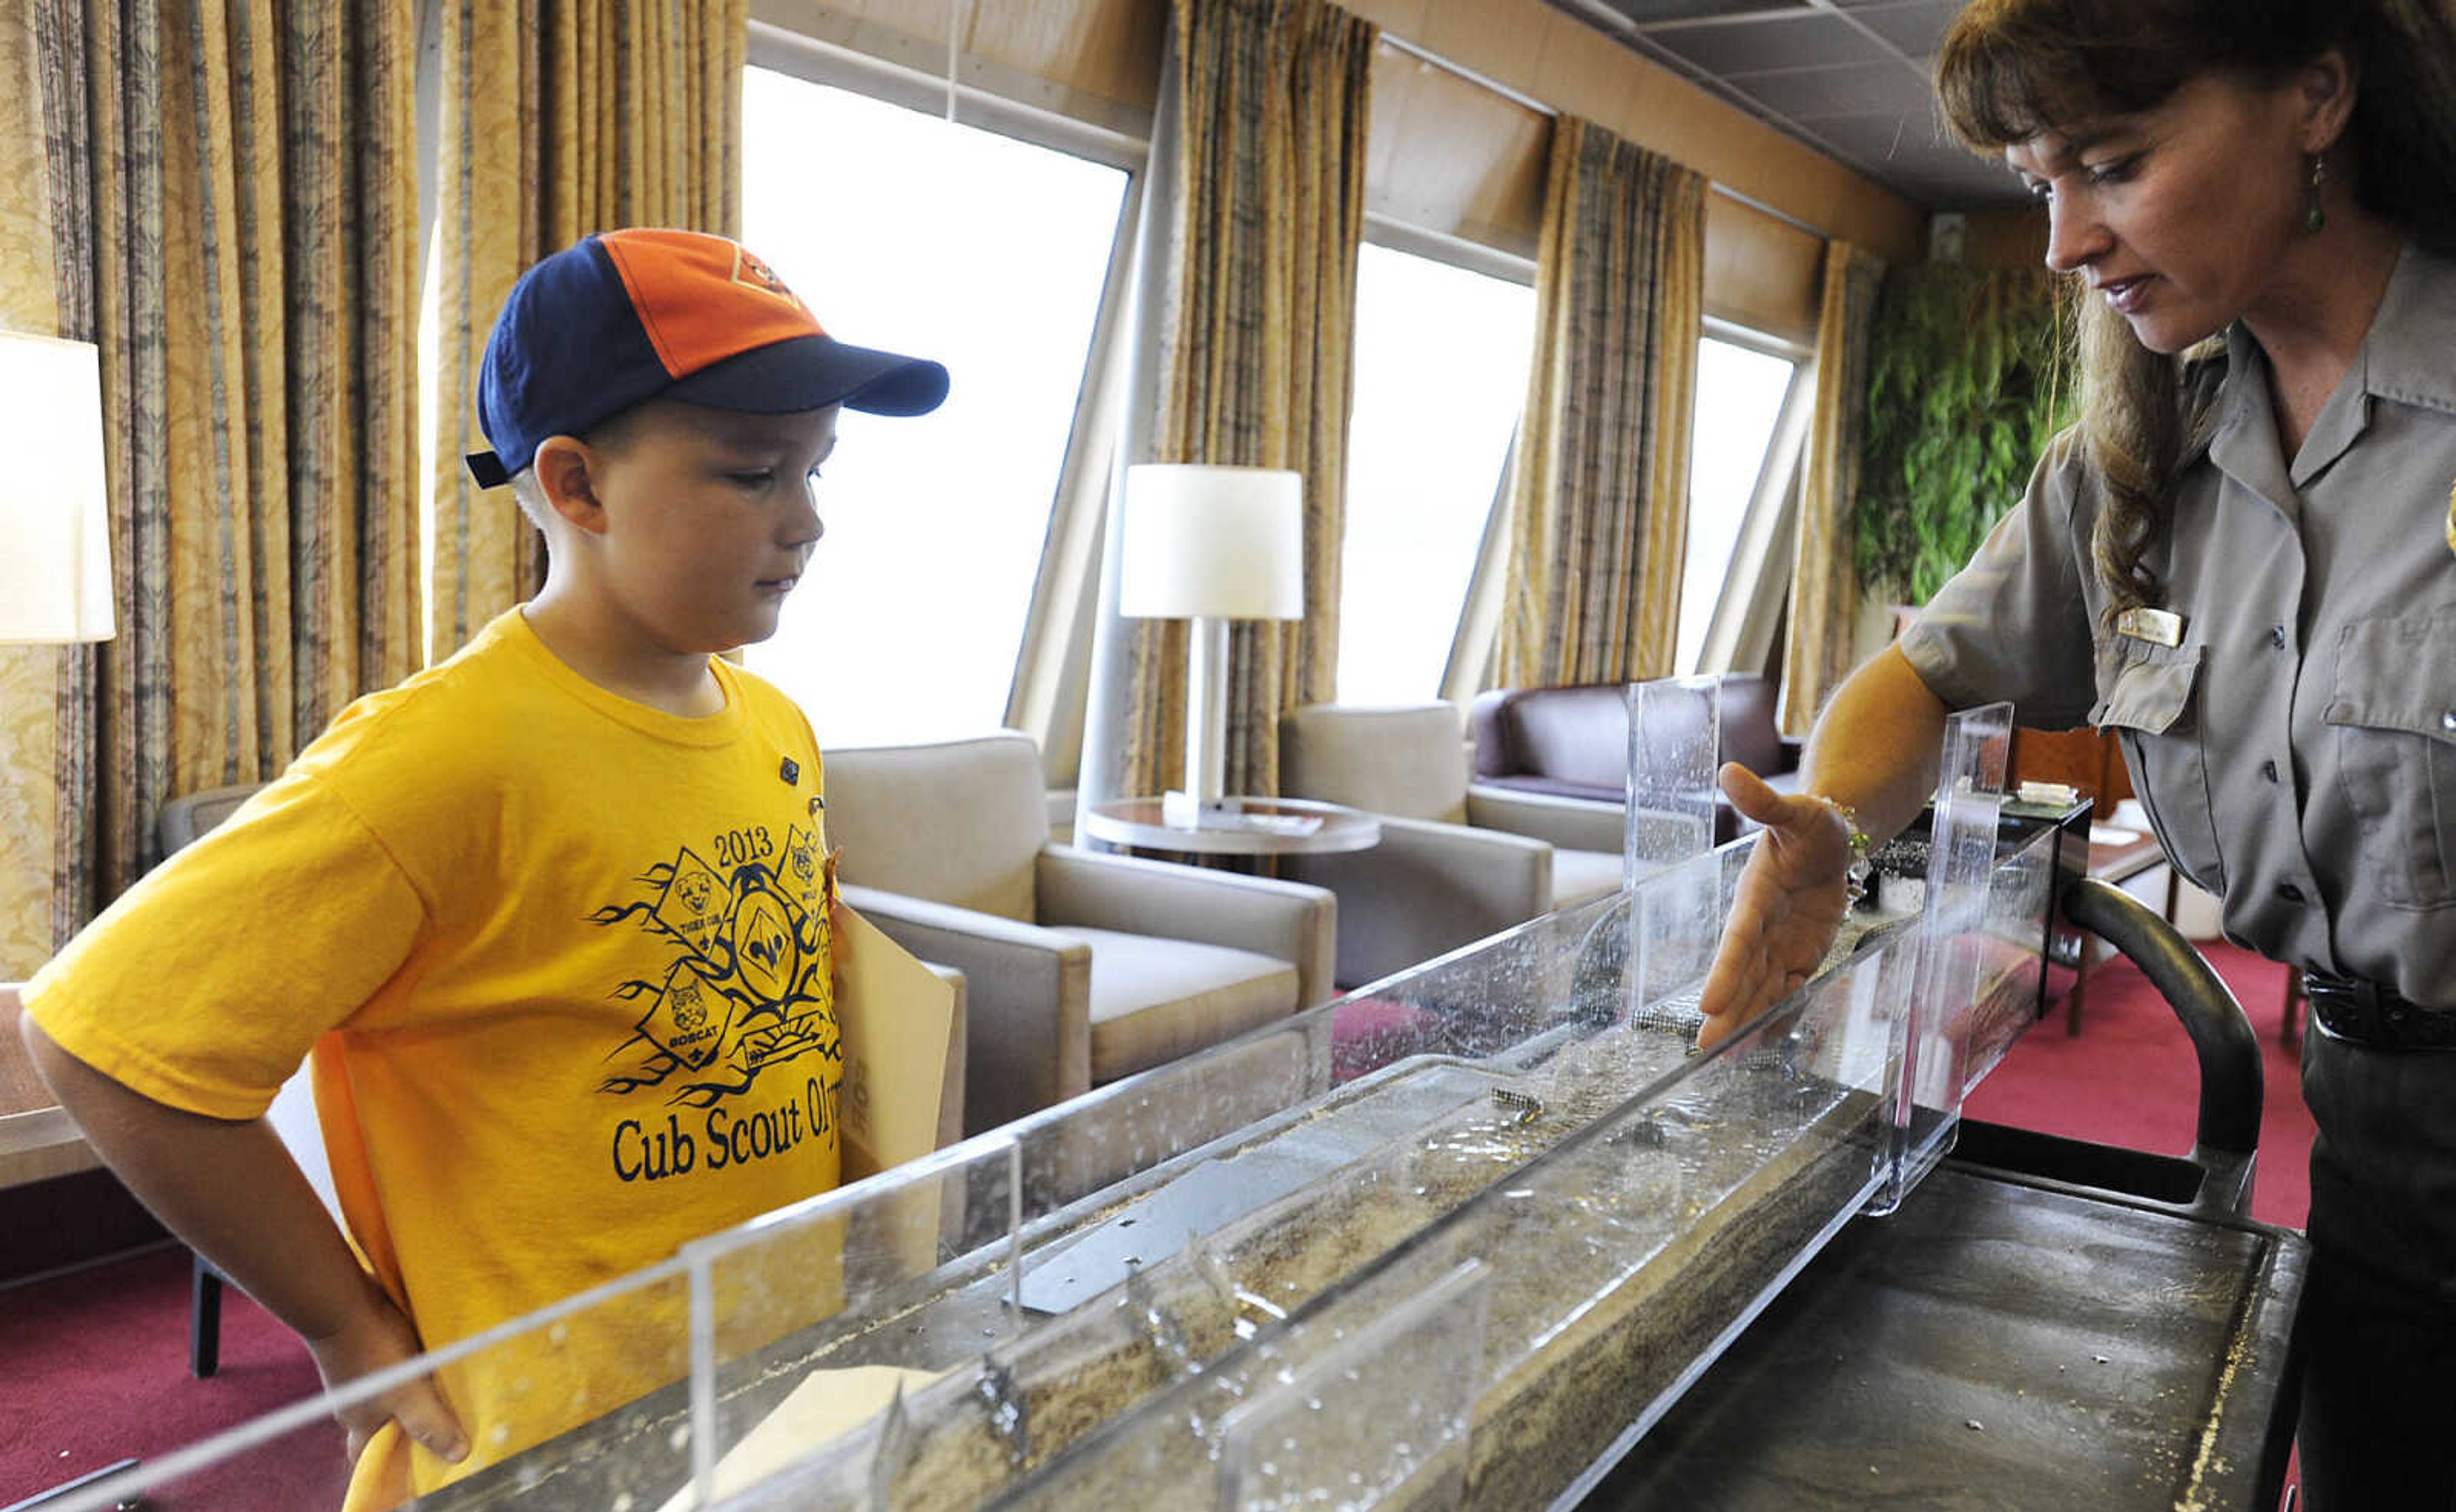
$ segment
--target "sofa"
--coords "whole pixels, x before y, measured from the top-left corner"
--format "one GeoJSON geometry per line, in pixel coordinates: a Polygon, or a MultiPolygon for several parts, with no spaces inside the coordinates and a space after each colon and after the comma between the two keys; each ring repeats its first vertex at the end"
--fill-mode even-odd
{"type": "MultiPolygon", "coordinates": [[[[1475,791],[1542,796],[1626,806],[1628,755],[1627,684],[1608,684],[1493,689],[1479,695],[1470,709],[1475,791]]],[[[1730,673],[1719,678],[1720,760],[1742,764],[1779,791],[1797,791],[1802,742],[1780,735],[1776,723],[1778,687],[1762,674],[1730,673]]],[[[1718,793],[1715,841],[1721,844],[1750,828],[1718,793]]]]}

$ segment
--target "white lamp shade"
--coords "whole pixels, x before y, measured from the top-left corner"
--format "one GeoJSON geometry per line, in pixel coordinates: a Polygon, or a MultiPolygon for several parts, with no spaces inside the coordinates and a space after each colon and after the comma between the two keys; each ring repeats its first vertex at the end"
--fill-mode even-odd
{"type": "Polygon", "coordinates": [[[60,643],[106,640],[114,635],[98,354],[92,344],[0,333],[0,643],[60,643]]]}
{"type": "Polygon", "coordinates": [[[1182,464],[1138,464],[1127,468],[1119,588],[1121,614],[1139,618],[1302,619],[1304,610],[1301,479],[1296,472],[1259,468],[1182,464]]]}

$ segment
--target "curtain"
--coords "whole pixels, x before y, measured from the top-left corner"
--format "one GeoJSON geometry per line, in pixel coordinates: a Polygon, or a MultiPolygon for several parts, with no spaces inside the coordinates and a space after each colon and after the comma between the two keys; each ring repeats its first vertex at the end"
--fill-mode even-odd
{"type": "Polygon", "coordinates": [[[1851,522],[1858,478],[1874,316],[1886,265],[1869,251],[1836,238],[1828,243],[1818,339],[1817,387],[1804,469],[1784,660],[1781,723],[1786,732],[1804,733],[1852,667],[1859,600],[1851,522]]]}
{"type": "MultiPolygon", "coordinates": [[[[21,980],[51,954],[54,939],[52,864],[62,806],[53,782],[61,738],[53,713],[62,689],[77,682],[93,657],[90,648],[0,645],[0,981],[21,980]]],[[[47,336],[71,334],[73,324],[62,310],[53,246],[57,216],[47,162],[54,144],[50,116],[83,111],[83,92],[65,92],[53,82],[61,60],[43,55],[60,17],[31,7],[0,18],[0,330],[47,336]]]]}
{"type": "Polygon", "coordinates": [[[1539,250],[1536,346],[1512,483],[1509,584],[1495,668],[1496,685],[1541,685],[1633,680],[1667,675],[1673,661],[1686,536],[1696,353],[1702,331],[1705,178],[1583,120],[1566,114],[1556,119],[1539,250]]]}
{"type": "MultiPolygon", "coordinates": [[[[1304,619],[1236,624],[1230,638],[1225,790],[1264,797],[1279,792],[1278,724],[1284,711],[1333,697],[1357,259],[1362,226],[1369,67],[1379,30],[1323,0],[1182,0],[1175,9],[1171,89],[1180,108],[1175,200],[1162,275],[1169,282],[1154,460],[1289,468],[1303,476],[1304,619]]],[[[1187,628],[1182,622],[1134,622],[1122,791],[1148,794],[1177,785],[1183,773],[1187,628]]]]}
{"type": "Polygon", "coordinates": [[[500,612],[532,596],[542,582],[542,541],[505,493],[477,490],[460,459],[485,446],[475,411],[476,378],[494,318],[522,270],[594,231],[650,224],[738,235],[740,216],[741,78],[746,60],[747,0],[529,0],[512,7],[481,0],[442,0],[439,219],[437,423],[426,485],[434,510],[435,569],[428,656],[440,661],[500,612]]]}
{"type": "MultiPolygon", "coordinates": [[[[119,636],[104,646],[53,656],[49,808],[50,942],[62,940],[154,860],[153,815],[174,793],[271,776],[348,701],[416,667],[420,562],[416,515],[414,0],[352,0],[310,8],[185,0],[37,0],[0,22],[31,85],[8,109],[41,114],[35,138],[9,130],[10,242],[24,242],[22,210],[38,206],[49,229],[52,329],[101,348],[119,636]]],[[[31,785],[21,722],[9,720],[9,785],[17,795],[31,785]]],[[[25,936],[23,911],[0,929],[25,936]]]]}

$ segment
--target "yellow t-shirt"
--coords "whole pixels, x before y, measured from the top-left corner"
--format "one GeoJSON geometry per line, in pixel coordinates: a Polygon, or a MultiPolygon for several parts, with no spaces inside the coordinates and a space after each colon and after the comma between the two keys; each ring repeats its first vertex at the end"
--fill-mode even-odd
{"type": "MultiPolygon", "coordinates": [[[[372,1271],[435,1348],[670,1256],[681,1243],[836,1185],[842,1051],[833,1008],[819,750],[802,713],[773,687],[718,660],[725,710],[698,720],[665,715],[596,686],[555,659],[514,609],[445,664],[351,705],[284,774],[220,828],[141,880],[27,985],[27,1011],[78,1059],[154,1100],[213,1117],[256,1117],[313,1046],[318,1108],[345,1216],[372,1271]]],[[[350,1504],[379,1507],[469,1472],[681,1375],[681,1316],[665,1297],[440,1373],[474,1450],[465,1465],[447,1468],[388,1428],[361,1460],[350,1504]]]]}

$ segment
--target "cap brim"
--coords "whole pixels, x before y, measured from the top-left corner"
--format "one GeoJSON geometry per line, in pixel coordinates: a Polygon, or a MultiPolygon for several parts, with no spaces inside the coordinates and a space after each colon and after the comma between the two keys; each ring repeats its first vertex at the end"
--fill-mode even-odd
{"type": "Polygon", "coordinates": [[[938,408],[948,395],[948,371],[935,361],[850,345],[822,335],[799,337],[759,347],[714,364],[669,386],[660,396],[738,413],[785,414],[839,405],[864,412],[891,416],[917,416],[938,408]]]}

